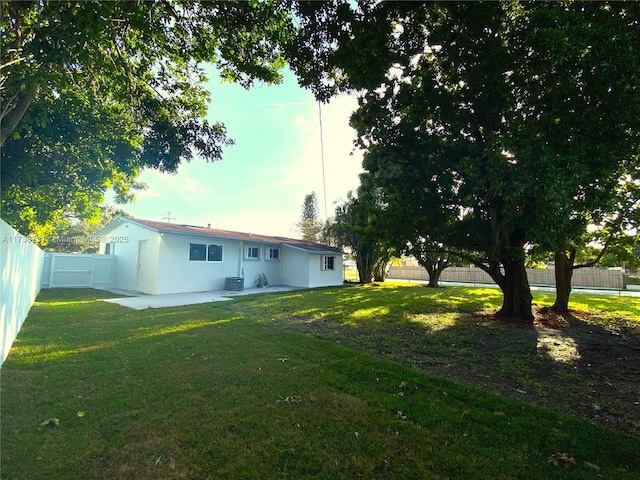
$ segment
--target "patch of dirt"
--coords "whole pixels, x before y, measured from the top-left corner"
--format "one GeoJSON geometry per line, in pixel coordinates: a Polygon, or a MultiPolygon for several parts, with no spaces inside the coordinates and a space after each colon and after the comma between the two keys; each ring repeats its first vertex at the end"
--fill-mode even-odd
{"type": "Polygon", "coordinates": [[[404,321],[382,329],[366,322],[355,326],[344,325],[334,320],[305,316],[295,317],[281,326],[300,332],[331,339],[339,344],[395,360],[403,364],[474,387],[548,408],[559,413],[572,415],[640,437],[640,324],[627,321],[603,321],[597,313],[578,311],[561,314],[549,311],[537,311],[534,323],[526,325],[498,318],[488,313],[465,314],[451,327],[436,332],[404,321]]]}
{"type": "MultiPolygon", "coordinates": [[[[572,414],[602,425],[640,436],[640,325],[629,322],[613,322],[607,325],[598,323],[598,313],[572,310],[564,315],[547,310],[537,310],[533,325],[528,328],[536,333],[536,351],[541,370],[533,373],[532,378],[527,382],[529,386],[521,398],[566,414],[572,414]]],[[[503,394],[508,386],[517,392],[521,379],[514,379],[501,388],[503,394]]],[[[501,333],[503,339],[514,336],[514,329],[512,325],[501,333]]]]}

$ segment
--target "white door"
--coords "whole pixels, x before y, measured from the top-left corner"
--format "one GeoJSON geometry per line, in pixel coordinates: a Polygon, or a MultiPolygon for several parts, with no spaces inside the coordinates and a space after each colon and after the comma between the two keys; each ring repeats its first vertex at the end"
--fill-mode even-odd
{"type": "Polygon", "coordinates": [[[138,247],[137,272],[137,289],[143,292],[146,283],[145,280],[146,273],[145,269],[146,257],[147,240],[140,240],[138,247]]]}
{"type": "Polygon", "coordinates": [[[280,251],[280,262],[279,260],[280,271],[279,273],[281,282],[285,285],[293,285],[292,280],[292,269],[291,252],[282,248],[280,251]]]}

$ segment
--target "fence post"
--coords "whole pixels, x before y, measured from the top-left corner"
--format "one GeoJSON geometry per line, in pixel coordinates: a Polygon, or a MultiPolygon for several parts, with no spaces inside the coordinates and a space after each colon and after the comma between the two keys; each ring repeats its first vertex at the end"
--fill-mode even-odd
{"type": "Polygon", "coordinates": [[[90,282],[90,288],[94,288],[94,282],[95,262],[95,256],[93,253],[91,259],[92,259],[91,266],[91,271],[89,272],[90,282]]]}
{"type": "Polygon", "coordinates": [[[54,274],[54,268],[55,258],[55,253],[51,252],[50,255],[51,260],[50,261],[49,283],[48,289],[49,288],[54,288],[53,284],[54,274]]]}

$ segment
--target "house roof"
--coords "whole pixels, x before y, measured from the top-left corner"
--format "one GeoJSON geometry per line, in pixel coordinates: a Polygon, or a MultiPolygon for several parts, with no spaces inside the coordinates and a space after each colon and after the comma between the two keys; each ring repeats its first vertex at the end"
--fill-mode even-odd
{"type": "Polygon", "coordinates": [[[299,249],[313,253],[324,253],[341,254],[342,250],[338,248],[325,245],[292,238],[265,235],[210,228],[192,225],[177,224],[140,219],[120,217],[102,230],[104,231],[120,223],[133,223],[138,224],[164,234],[172,234],[206,236],[214,238],[222,238],[246,241],[279,244],[299,249]]]}

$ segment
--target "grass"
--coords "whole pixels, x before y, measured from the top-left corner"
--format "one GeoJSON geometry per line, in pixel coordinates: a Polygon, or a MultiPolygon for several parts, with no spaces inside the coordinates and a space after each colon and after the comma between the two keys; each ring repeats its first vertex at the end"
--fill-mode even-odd
{"type": "MultiPolygon", "coordinates": [[[[637,437],[486,391],[425,373],[429,368],[466,370],[471,375],[517,378],[537,382],[535,357],[551,363],[527,337],[503,337],[511,327],[499,324],[479,325],[473,312],[495,308],[500,294],[492,289],[449,288],[437,290],[392,284],[380,288],[346,287],[242,297],[226,302],[157,310],[133,311],[100,301],[101,292],[86,290],[43,290],[2,369],[2,479],[28,479],[305,479],[376,478],[385,479],[638,478],[640,441],[637,437]],[[492,342],[506,340],[506,351],[483,366],[478,362],[479,336],[495,350],[492,342]]],[[[580,309],[601,312],[594,317],[603,330],[640,319],[640,301],[575,296],[580,309]]],[[[543,305],[553,300],[536,292],[536,301],[543,305]]],[[[570,369],[559,368],[571,380],[570,369]]]]}

